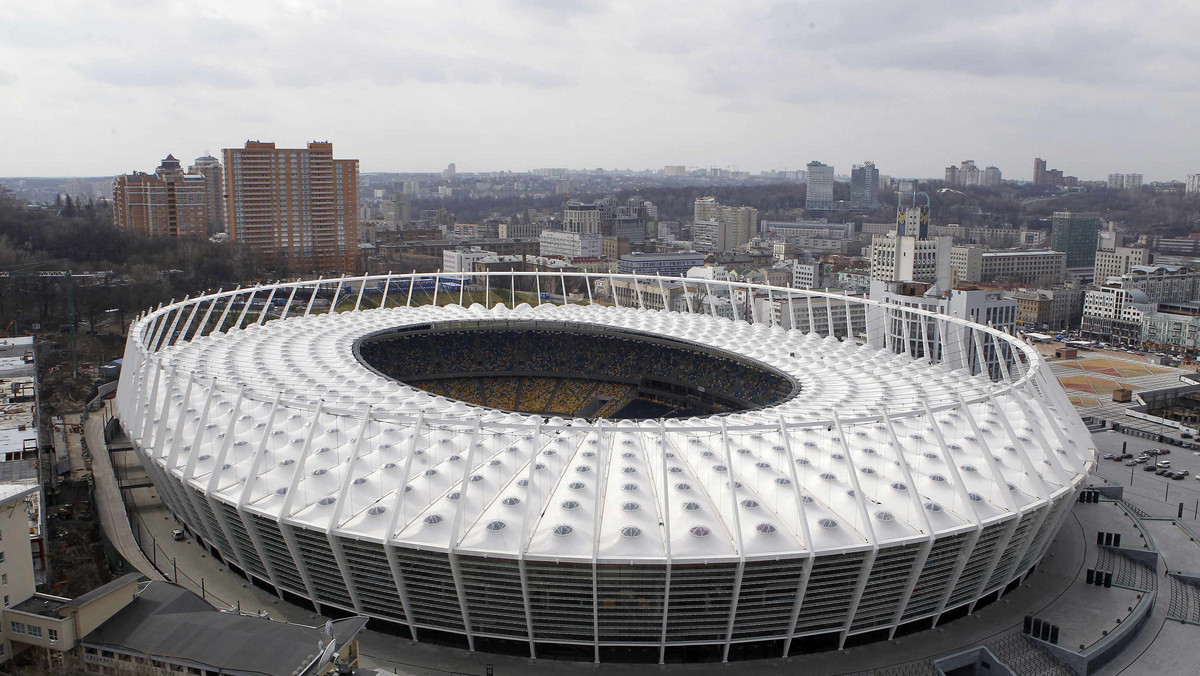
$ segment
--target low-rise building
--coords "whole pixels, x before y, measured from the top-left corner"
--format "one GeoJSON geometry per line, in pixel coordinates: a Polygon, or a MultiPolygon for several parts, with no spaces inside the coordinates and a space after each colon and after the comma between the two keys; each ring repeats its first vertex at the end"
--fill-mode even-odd
{"type": "Polygon", "coordinates": [[[1045,286],[1060,284],[1064,281],[1066,272],[1066,254],[1055,251],[1043,250],[989,251],[979,247],[951,247],[950,264],[957,274],[959,282],[975,284],[1003,282],[1045,286]]]}
{"type": "Polygon", "coordinates": [[[560,256],[567,259],[572,259],[580,257],[599,258],[603,256],[603,236],[598,233],[580,233],[561,231],[545,230],[540,233],[540,256],[560,256]]]}
{"type": "Polygon", "coordinates": [[[1142,323],[1145,315],[1156,310],[1156,304],[1144,291],[1134,288],[1124,288],[1118,285],[1106,286],[1099,289],[1087,291],[1084,297],[1083,313],[1081,323],[1081,333],[1083,337],[1119,344],[1136,344],[1142,341],[1142,323]]]}
{"type": "Polygon", "coordinates": [[[136,675],[147,673],[224,674],[260,674],[268,676],[320,676],[334,672],[339,667],[358,668],[359,651],[356,636],[366,625],[367,617],[353,617],[330,621],[322,627],[306,626],[216,610],[194,593],[166,581],[154,581],[136,587],[132,599],[122,596],[123,606],[95,628],[81,634],[74,652],[82,661],[83,673],[97,674],[136,675]]]}
{"type": "Polygon", "coordinates": [[[793,288],[808,289],[827,287],[825,271],[827,266],[823,261],[808,259],[810,260],[797,260],[791,262],[792,278],[789,283],[793,288]]]}
{"type": "Polygon", "coordinates": [[[475,262],[497,255],[496,252],[485,250],[479,247],[464,247],[453,249],[443,250],[443,260],[442,271],[448,273],[469,273],[473,271],[475,262]]]}
{"type": "Polygon", "coordinates": [[[705,260],[703,252],[687,252],[659,253],[655,254],[636,252],[621,256],[617,264],[617,272],[621,274],[655,275],[670,276],[684,276],[690,268],[703,265],[705,260]]]}
{"type": "Polygon", "coordinates": [[[1082,315],[1084,291],[1080,288],[1058,287],[1046,289],[1025,289],[1012,293],[1011,297],[1017,302],[1017,325],[1044,330],[1060,330],[1078,326],[1082,315]]]}

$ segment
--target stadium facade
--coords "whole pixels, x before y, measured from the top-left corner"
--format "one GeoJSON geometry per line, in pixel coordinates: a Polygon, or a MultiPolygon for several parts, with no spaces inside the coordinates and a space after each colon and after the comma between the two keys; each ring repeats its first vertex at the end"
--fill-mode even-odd
{"type": "MultiPolygon", "coordinates": [[[[638,306],[610,305],[614,275],[507,272],[445,287],[430,276],[395,275],[277,284],[187,299],[144,314],[131,326],[117,398],[118,416],[168,507],[212,551],[232,567],[283,596],[404,626],[416,640],[458,638],[465,647],[601,660],[714,658],[793,654],[887,637],[954,617],[1013,588],[1038,563],[1066,517],[1096,453],[1084,425],[1037,352],[1005,332],[913,308],[883,306],[859,335],[839,337],[791,330],[744,312],[732,319],[702,313],[704,295],[773,299],[798,312],[831,298],[819,292],[704,280],[693,282],[663,310],[646,310],[640,298],[661,292],[658,278],[624,277],[638,289],[638,306]],[[471,332],[473,327],[519,331],[573,330],[572,342],[588,334],[638,336],[679,349],[656,374],[629,374],[616,366],[621,351],[600,348],[544,367],[545,339],[515,356],[497,358],[479,342],[440,343],[437,331],[471,332]],[[721,412],[636,419],[551,415],[551,409],[604,411],[584,393],[563,404],[521,403],[522,395],[478,381],[480,368],[501,379],[559,378],[554,393],[594,372],[652,398],[662,393],[721,412]],[[367,362],[362,347],[379,337],[421,330],[432,361],[454,366],[466,396],[441,395],[367,362]],[[740,392],[720,359],[771,375],[770,392],[740,392]],[[890,326],[921,326],[916,340],[890,326]],[[506,405],[486,404],[499,391],[506,405]]],[[[838,307],[872,302],[836,295],[838,307]]]]}

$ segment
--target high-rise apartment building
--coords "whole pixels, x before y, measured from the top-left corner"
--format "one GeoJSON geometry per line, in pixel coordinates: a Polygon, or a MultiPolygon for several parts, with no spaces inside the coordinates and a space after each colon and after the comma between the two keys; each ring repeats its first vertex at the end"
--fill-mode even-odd
{"type": "Polygon", "coordinates": [[[358,266],[358,237],[357,202],[358,160],[334,159],[332,142],[312,142],[302,149],[280,149],[272,142],[247,141],[244,148],[225,149],[226,216],[230,239],[261,253],[277,265],[305,271],[355,271],[358,266]]]}
{"type": "Polygon", "coordinates": [[[813,210],[832,210],[834,206],[834,167],[818,161],[814,161],[807,164],[806,199],[806,208],[813,210]]]}
{"type": "Polygon", "coordinates": [[[188,174],[199,174],[204,178],[205,190],[206,222],[206,231],[209,236],[226,230],[224,211],[224,184],[223,169],[218,159],[207,155],[195,159],[194,163],[188,170],[188,174]]]}
{"type": "Polygon", "coordinates": [[[879,206],[878,195],[880,179],[879,173],[873,162],[868,161],[861,165],[854,165],[851,172],[851,186],[850,205],[852,210],[873,210],[879,206]]]}
{"type": "Polygon", "coordinates": [[[757,233],[758,219],[758,212],[756,208],[743,206],[735,207],[722,205],[717,202],[715,197],[703,197],[694,202],[693,239],[698,250],[715,252],[733,250],[748,242],[757,233]]]}
{"type": "Polygon", "coordinates": [[[1035,158],[1033,184],[1044,186],[1065,186],[1069,187],[1078,185],[1078,178],[1074,176],[1065,176],[1062,170],[1054,169],[1048,169],[1046,161],[1040,158],[1035,158]]]}
{"type": "Polygon", "coordinates": [[[981,172],[976,165],[974,160],[965,160],[961,162],[958,173],[959,184],[965,186],[978,186],[981,181],[981,172]]]}
{"type": "Polygon", "coordinates": [[[1200,195],[1200,174],[1187,174],[1185,193],[1190,196],[1200,195]]]}
{"type": "Polygon", "coordinates": [[[199,173],[184,173],[180,163],[173,155],[168,155],[153,174],[138,172],[117,177],[113,184],[113,199],[114,221],[118,228],[151,237],[165,236],[176,237],[202,237],[206,235],[207,221],[207,194],[205,177],[199,173]]]}
{"type": "Polygon", "coordinates": [[[1143,175],[1135,173],[1120,174],[1120,173],[1108,174],[1107,183],[1108,189],[1123,190],[1137,190],[1141,188],[1143,181],[1143,175]]]}
{"type": "Polygon", "coordinates": [[[684,177],[687,175],[686,166],[682,165],[668,165],[664,167],[663,174],[666,177],[671,177],[675,178],[684,177]]]}
{"type": "Polygon", "coordinates": [[[1002,174],[1000,169],[995,166],[987,166],[983,172],[980,185],[987,187],[997,187],[1001,185],[1002,181],[1002,174]]]}
{"type": "Polygon", "coordinates": [[[1098,237],[1101,227],[1101,220],[1097,214],[1065,212],[1053,212],[1050,248],[1067,254],[1067,268],[1094,268],[1098,237]]]}

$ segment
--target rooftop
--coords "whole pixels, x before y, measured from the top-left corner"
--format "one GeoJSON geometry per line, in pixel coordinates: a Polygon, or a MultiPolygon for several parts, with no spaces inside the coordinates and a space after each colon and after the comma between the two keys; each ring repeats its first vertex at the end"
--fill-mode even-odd
{"type": "MultiPolygon", "coordinates": [[[[83,639],[85,645],[119,649],[203,665],[230,674],[259,674],[269,676],[294,676],[305,672],[318,656],[319,645],[330,640],[324,628],[286,623],[218,611],[195,594],[169,582],[155,581],[148,583],[131,603],[83,639]]],[[[340,646],[353,639],[366,624],[366,618],[357,617],[331,621],[333,638],[340,646]]]]}
{"type": "Polygon", "coordinates": [[[70,602],[70,599],[42,594],[36,594],[32,597],[12,606],[11,609],[20,612],[38,615],[45,617],[55,618],[59,617],[58,610],[62,607],[70,602]]]}

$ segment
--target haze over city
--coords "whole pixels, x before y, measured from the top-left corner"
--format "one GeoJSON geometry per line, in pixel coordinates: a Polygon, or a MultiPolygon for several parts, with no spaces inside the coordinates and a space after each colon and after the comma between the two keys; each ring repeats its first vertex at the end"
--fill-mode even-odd
{"type": "Polygon", "coordinates": [[[814,157],[841,167],[870,158],[896,176],[940,176],[944,166],[968,157],[1001,167],[1009,178],[1029,180],[1031,156],[1055,158],[1083,179],[1096,179],[1115,171],[1139,171],[1149,180],[1183,179],[1200,138],[1193,116],[1198,99],[1200,5],[1191,2],[1131,3],[1104,2],[922,3],[920,9],[889,2],[633,2],[508,0],[501,2],[344,3],[332,2],[24,2],[0,6],[0,123],[5,130],[0,176],[115,175],[172,152],[187,158],[261,138],[292,145],[327,137],[366,171],[437,171],[453,160],[461,171],[525,170],[545,166],[656,169],[667,164],[760,170],[797,169],[814,157]]]}
{"type": "Polygon", "coordinates": [[[1196,676],[1200,659],[1200,196],[1200,46],[1200,2],[770,0],[198,0],[0,1],[0,676],[254,676],[797,676],[1196,676]]]}

